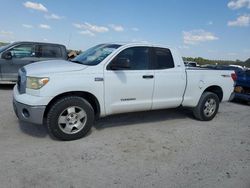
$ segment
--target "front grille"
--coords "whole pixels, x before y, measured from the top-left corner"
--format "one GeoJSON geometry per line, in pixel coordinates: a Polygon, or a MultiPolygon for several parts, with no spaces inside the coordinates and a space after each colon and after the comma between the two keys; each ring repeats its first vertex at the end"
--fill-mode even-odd
{"type": "Polygon", "coordinates": [[[250,95],[250,88],[244,87],[243,88],[243,93],[250,95]]]}
{"type": "Polygon", "coordinates": [[[22,69],[19,69],[18,73],[18,77],[17,86],[19,93],[22,94],[26,92],[26,70],[24,68],[20,68],[22,69]]]}

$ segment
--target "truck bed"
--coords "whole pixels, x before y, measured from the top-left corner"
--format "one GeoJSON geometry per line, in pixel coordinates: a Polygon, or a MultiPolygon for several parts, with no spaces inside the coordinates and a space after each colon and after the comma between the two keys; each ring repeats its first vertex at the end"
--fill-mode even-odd
{"type": "Polygon", "coordinates": [[[190,106],[192,107],[196,105],[198,101],[200,95],[209,87],[217,87],[217,86],[221,88],[223,93],[221,100],[222,101],[228,101],[232,93],[233,88],[234,86],[234,82],[231,76],[231,74],[235,72],[234,71],[228,70],[216,70],[204,68],[196,68],[191,67],[193,68],[186,68],[186,74],[187,84],[186,88],[182,105],[185,106],[190,106]]]}

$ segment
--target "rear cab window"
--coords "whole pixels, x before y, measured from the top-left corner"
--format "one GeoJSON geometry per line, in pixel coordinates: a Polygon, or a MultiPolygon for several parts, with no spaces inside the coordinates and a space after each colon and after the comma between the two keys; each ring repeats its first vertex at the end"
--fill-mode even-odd
{"type": "Polygon", "coordinates": [[[58,58],[62,57],[62,54],[61,47],[56,45],[37,45],[36,48],[36,55],[37,57],[46,58],[58,58]]]}
{"type": "Polygon", "coordinates": [[[166,48],[164,48],[154,47],[153,53],[154,55],[153,60],[154,58],[153,65],[152,64],[153,68],[154,69],[167,69],[174,68],[174,63],[172,55],[170,50],[166,48]]]}

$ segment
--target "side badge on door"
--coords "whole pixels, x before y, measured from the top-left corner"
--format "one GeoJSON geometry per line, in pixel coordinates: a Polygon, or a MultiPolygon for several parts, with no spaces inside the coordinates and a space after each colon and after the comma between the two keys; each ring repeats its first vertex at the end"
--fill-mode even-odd
{"type": "Polygon", "coordinates": [[[135,98],[122,98],[124,99],[119,99],[124,102],[125,101],[132,101],[137,99],[135,98]]]}
{"type": "Polygon", "coordinates": [[[105,80],[101,77],[97,77],[96,76],[95,81],[103,81],[105,80]]]}

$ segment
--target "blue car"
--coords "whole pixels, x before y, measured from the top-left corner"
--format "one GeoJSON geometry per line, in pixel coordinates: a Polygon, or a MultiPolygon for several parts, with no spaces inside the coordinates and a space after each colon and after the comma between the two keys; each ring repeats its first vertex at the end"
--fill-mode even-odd
{"type": "Polygon", "coordinates": [[[246,71],[241,71],[237,73],[237,78],[235,87],[234,91],[235,95],[234,99],[243,101],[250,102],[250,70],[244,70],[246,71]]]}

